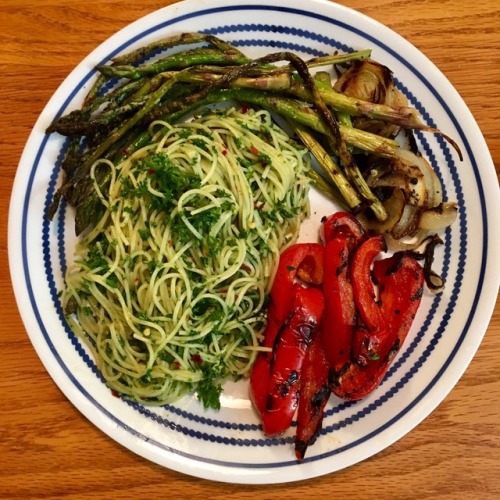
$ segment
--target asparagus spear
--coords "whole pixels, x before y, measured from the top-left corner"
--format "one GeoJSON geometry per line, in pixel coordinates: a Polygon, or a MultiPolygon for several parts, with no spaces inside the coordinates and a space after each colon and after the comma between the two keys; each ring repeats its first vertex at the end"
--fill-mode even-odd
{"type": "MultiPolygon", "coordinates": [[[[372,119],[378,119],[396,124],[405,128],[410,128],[434,131],[421,122],[418,112],[414,109],[409,107],[393,106],[372,103],[338,93],[325,83],[316,81],[321,97],[325,103],[341,114],[344,124],[350,124],[346,116],[365,116],[372,119]]],[[[148,81],[131,97],[127,101],[127,106],[108,108],[98,116],[92,116],[89,109],[84,109],[61,118],[49,127],[48,132],[57,132],[67,135],[72,135],[76,133],[85,133],[97,125],[109,123],[120,118],[120,114],[140,108],[144,101],[136,98],[147,93],[148,87],[156,78],[163,77],[167,78],[175,76],[177,72],[169,71],[160,74],[148,81]],[[113,113],[110,109],[117,109],[113,113]],[[86,119],[89,123],[83,124],[86,119]]],[[[263,89],[278,91],[284,91],[297,98],[307,102],[311,101],[310,93],[301,82],[292,82],[290,76],[293,77],[290,72],[280,69],[279,73],[275,72],[264,71],[260,76],[235,78],[230,87],[263,89]]],[[[215,73],[216,67],[203,65],[194,67],[192,72],[185,72],[179,76],[179,82],[195,82],[207,84],[218,82],[230,70],[234,72],[234,68],[222,68],[223,74],[215,73]]],[[[158,111],[157,116],[161,115],[163,111],[158,111]]]]}
{"type": "Polygon", "coordinates": [[[207,64],[222,65],[239,65],[247,63],[248,59],[237,52],[222,52],[218,50],[209,48],[198,48],[177,53],[156,62],[138,67],[130,65],[114,66],[100,66],[97,68],[100,73],[109,78],[116,77],[120,78],[137,79],[147,75],[156,74],[173,69],[182,69],[191,67],[195,65],[207,64]]]}
{"type": "MultiPolygon", "coordinates": [[[[411,107],[393,106],[373,103],[345,95],[335,91],[334,89],[322,82],[317,82],[317,86],[321,97],[327,105],[331,106],[335,110],[340,111],[352,116],[366,116],[373,119],[378,119],[396,124],[405,128],[422,129],[428,129],[429,127],[421,121],[420,116],[417,110],[411,107]]],[[[300,99],[307,99],[308,95],[307,90],[300,82],[293,82],[289,90],[291,94],[300,99]]]]}
{"type": "MultiPolygon", "coordinates": [[[[195,72],[164,72],[156,75],[141,86],[125,103],[118,107],[107,108],[95,116],[91,114],[88,109],[75,111],[61,118],[50,125],[47,130],[48,133],[57,132],[63,135],[72,136],[89,134],[96,127],[110,124],[123,119],[131,113],[142,108],[147,101],[149,92],[158,86],[156,80],[176,78],[177,82],[208,84],[218,83],[221,79],[221,75],[211,73],[201,72],[199,68],[195,72]]],[[[236,79],[231,85],[236,87],[275,90],[284,90],[290,86],[290,75],[285,73],[269,75],[265,76],[248,78],[244,77],[236,79]]],[[[185,85],[186,92],[177,92],[178,96],[193,91],[195,87],[185,85]]],[[[169,102],[174,101],[171,91],[168,95],[169,102]]]]}
{"type": "MultiPolygon", "coordinates": [[[[161,110],[165,113],[160,118],[169,122],[176,122],[184,116],[202,106],[219,102],[236,101],[262,106],[283,116],[293,120],[322,134],[326,134],[326,129],[317,112],[313,109],[294,99],[279,96],[272,93],[250,89],[237,89],[231,88],[214,91],[201,101],[191,102],[182,101],[178,103],[170,103],[161,110]]],[[[345,141],[358,149],[385,157],[394,157],[399,146],[396,141],[354,128],[338,125],[345,141]]]]}
{"type": "Polygon", "coordinates": [[[308,172],[308,176],[311,184],[319,191],[322,193],[332,201],[338,204],[345,212],[350,210],[341,194],[336,185],[333,185],[329,183],[315,170],[311,168],[308,172]]]}
{"type": "Polygon", "coordinates": [[[350,210],[355,210],[361,205],[361,201],[355,190],[346,178],[340,167],[306,128],[300,124],[292,123],[292,128],[307,148],[309,149],[332,182],[338,189],[345,203],[350,210]]]}
{"type": "MultiPolygon", "coordinates": [[[[335,110],[351,116],[366,116],[370,118],[391,122],[406,128],[426,130],[432,130],[421,121],[418,111],[411,107],[393,106],[373,103],[344,95],[335,91],[324,83],[316,81],[316,85],[319,89],[320,98],[335,110]]],[[[283,91],[305,102],[311,102],[310,94],[302,83],[292,81],[287,77],[287,73],[280,69],[279,73],[264,72],[260,77],[243,77],[236,79],[231,83],[231,87],[242,88],[259,88],[270,90],[283,91]]],[[[197,82],[216,82],[222,75],[211,72],[213,68],[201,68],[196,72],[185,74],[184,81],[197,82]]]]}
{"type": "Polygon", "coordinates": [[[231,44],[211,34],[197,33],[184,33],[176,35],[157,41],[151,43],[147,45],[123,55],[113,58],[113,65],[121,65],[134,64],[145,58],[152,53],[178,46],[193,44],[203,42],[207,42],[215,48],[223,52],[227,51],[237,53],[246,58],[247,62],[251,60],[239,51],[231,44]]]}
{"type": "MultiPolygon", "coordinates": [[[[163,50],[177,46],[194,44],[206,41],[216,48],[222,51],[230,51],[241,54],[237,49],[230,44],[210,34],[196,33],[181,33],[183,34],[173,36],[151,43],[113,59],[112,65],[129,65],[136,64],[148,56],[157,51],[163,50]]],[[[108,80],[107,76],[100,74],[84,100],[83,106],[85,107],[93,102],[97,97],[104,83],[108,80]]]]}
{"type": "MultiPolygon", "coordinates": [[[[314,76],[315,81],[319,88],[321,93],[321,87],[324,86],[329,89],[333,88],[332,87],[330,74],[325,71],[318,71],[314,76]]],[[[344,111],[337,111],[336,114],[338,120],[340,124],[347,126],[352,126],[352,122],[349,114],[344,111]]],[[[324,98],[324,95],[321,96],[324,98]]]]}
{"type": "MultiPolygon", "coordinates": [[[[188,50],[168,56],[156,62],[147,65],[137,66],[132,65],[128,58],[114,59],[113,65],[104,65],[97,68],[99,72],[108,77],[121,77],[133,79],[150,74],[156,74],[174,68],[182,68],[198,64],[222,64],[226,65],[233,64],[240,65],[250,63],[250,59],[231,45],[212,37],[212,41],[217,48],[213,49],[205,48],[188,50]],[[208,62],[212,56],[214,59],[212,63],[208,62]],[[196,62],[199,57],[202,62],[196,62]]],[[[370,49],[343,54],[326,55],[310,59],[305,62],[309,68],[328,65],[339,64],[367,59],[371,53],[370,49]]],[[[284,70],[263,64],[257,71],[263,73],[284,70]]],[[[142,50],[138,54],[145,55],[142,50]]],[[[159,46],[164,45],[159,42],[159,46]]],[[[288,68],[289,73],[292,68],[288,68]]]]}

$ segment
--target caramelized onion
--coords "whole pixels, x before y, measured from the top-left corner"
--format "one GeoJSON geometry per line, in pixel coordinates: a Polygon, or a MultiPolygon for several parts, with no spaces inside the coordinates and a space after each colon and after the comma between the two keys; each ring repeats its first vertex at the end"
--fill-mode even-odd
{"type": "Polygon", "coordinates": [[[423,176],[423,181],[426,187],[428,200],[426,205],[430,208],[439,205],[442,201],[442,191],[440,181],[432,167],[425,158],[405,149],[399,149],[397,152],[398,157],[406,164],[418,168],[423,176]]]}
{"type": "Polygon", "coordinates": [[[396,239],[390,232],[386,236],[386,242],[389,249],[395,251],[414,251],[421,246],[424,240],[429,237],[428,232],[423,230],[418,230],[413,236],[399,239],[396,239]]]}
{"type": "Polygon", "coordinates": [[[400,219],[406,202],[403,192],[399,189],[394,189],[390,197],[383,203],[389,217],[384,221],[380,221],[376,219],[365,217],[361,213],[359,217],[365,227],[369,230],[371,230],[379,234],[382,234],[390,232],[400,219]]]}
{"type": "MultiPolygon", "coordinates": [[[[368,157],[365,179],[370,188],[380,191],[383,195],[382,202],[388,215],[385,221],[375,220],[368,215],[360,216],[365,227],[380,234],[384,234],[389,247],[394,250],[414,251],[423,245],[431,232],[441,230],[453,224],[457,215],[456,203],[443,202],[442,186],[438,177],[429,162],[417,152],[401,148],[396,152],[397,158],[368,157]]],[[[335,91],[375,103],[397,106],[404,106],[408,104],[406,97],[395,87],[391,71],[384,66],[370,60],[364,60],[352,64],[340,77],[335,84],[335,91]]],[[[395,137],[399,131],[398,126],[368,117],[353,117],[353,126],[381,135],[395,137]]],[[[426,264],[429,268],[426,272],[429,289],[438,290],[442,287],[442,279],[430,270],[428,262],[432,262],[432,254],[437,241],[431,238],[427,241],[425,253],[426,264]]]]}
{"type": "Polygon", "coordinates": [[[389,68],[372,60],[367,59],[362,61],[354,61],[348,69],[339,77],[334,86],[335,90],[349,96],[356,97],[374,103],[385,103],[388,90],[392,85],[392,73],[389,68]]]}
{"type": "Polygon", "coordinates": [[[423,174],[419,168],[413,165],[394,159],[386,162],[383,168],[375,168],[371,170],[370,174],[367,178],[367,183],[371,188],[382,187],[394,187],[403,190],[405,193],[407,203],[416,206],[424,207],[428,205],[428,191],[423,174]]]}
{"type": "Polygon", "coordinates": [[[435,247],[440,244],[444,244],[442,240],[437,234],[433,234],[423,241],[421,246],[425,245],[423,252],[418,250],[412,252],[413,256],[418,259],[424,259],[424,264],[423,268],[425,281],[428,288],[434,293],[438,293],[443,290],[445,283],[442,277],[432,270],[435,247]]]}
{"type": "Polygon", "coordinates": [[[431,208],[422,212],[420,216],[419,227],[426,230],[433,231],[443,229],[452,225],[456,219],[457,215],[457,206],[455,202],[444,202],[439,205],[431,208]]]}
{"type": "Polygon", "coordinates": [[[403,209],[400,219],[390,232],[394,238],[399,239],[406,237],[410,237],[414,236],[419,226],[420,211],[419,207],[410,204],[406,204],[403,209]]]}

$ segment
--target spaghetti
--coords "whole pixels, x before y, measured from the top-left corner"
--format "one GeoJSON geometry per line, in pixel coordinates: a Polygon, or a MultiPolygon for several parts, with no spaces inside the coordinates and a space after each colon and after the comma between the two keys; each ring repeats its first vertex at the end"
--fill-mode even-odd
{"type": "Polygon", "coordinates": [[[110,180],[105,193],[97,188],[105,213],[98,225],[80,239],[76,249],[74,263],[68,268],[62,300],[69,326],[92,350],[99,370],[109,387],[121,395],[148,404],[165,404],[195,390],[205,407],[218,407],[222,380],[228,376],[241,377],[248,374],[258,352],[259,341],[265,327],[265,306],[280,251],[297,240],[300,224],[308,212],[307,151],[292,140],[283,129],[274,124],[268,112],[233,108],[207,112],[187,123],[174,125],[155,121],[149,129],[154,141],[116,165],[104,159],[95,162],[91,173],[93,180],[107,168],[110,180]]]}

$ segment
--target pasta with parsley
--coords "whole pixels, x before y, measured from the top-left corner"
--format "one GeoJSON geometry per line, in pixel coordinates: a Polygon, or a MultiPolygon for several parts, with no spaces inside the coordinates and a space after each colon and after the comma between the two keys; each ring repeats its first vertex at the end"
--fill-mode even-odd
{"type": "Polygon", "coordinates": [[[96,187],[105,212],[99,223],[78,241],[73,264],[67,270],[62,300],[69,326],[92,350],[98,368],[109,387],[120,395],[148,404],[166,404],[194,391],[205,406],[217,408],[223,378],[247,376],[258,352],[259,341],[265,327],[265,307],[280,251],[296,241],[301,223],[308,212],[308,153],[274,123],[268,111],[232,108],[204,113],[188,122],[174,125],[159,121],[151,124],[152,142],[117,164],[103,158],[93,165],[91,176],[108,168],[110,181],[105,192],[96,187]]]}

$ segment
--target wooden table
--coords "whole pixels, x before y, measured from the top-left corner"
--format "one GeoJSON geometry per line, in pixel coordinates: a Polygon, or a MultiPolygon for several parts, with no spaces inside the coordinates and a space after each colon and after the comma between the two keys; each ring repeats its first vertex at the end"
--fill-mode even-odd
{"type": "MultiPolygon", "coordinates": [[[[310,497],[408,499],[439,498],[500,498],[500,306],[499,301],[481,347],[462,379],[441,405],[418,427],[391,447],[362,463],[333,474],[300,483],[259,487],[220,484],[194,478],[162,468],[135,455],[114,442],[87,421],[66,399],[45,371],[30,343],[19,315],[11,287],[7,259],[7,216],[11,187],[21,153],[35,120],[64,77],[94,48],[112,34],[132,21],[173,1],[132,2],[123,0],[0,0],[1,145],[0,150],[1,255],[0,288],[0,498],[159,498],[163,497],[206,498],[291,498],[310,497]]],[[[490,148],[498,173],[500,168],[500,8],[497,0],[406,0],[341,0],[343,4],[363,12],[397,31],[435,62],[461,94],[475,116],[490,148]]]]}

